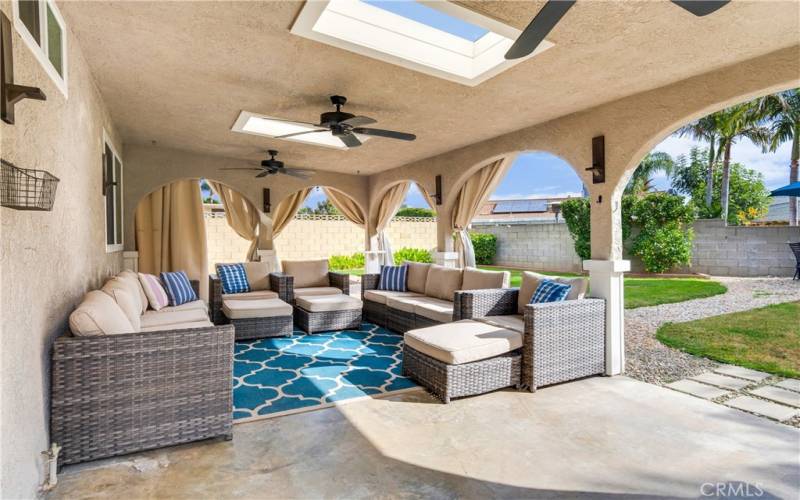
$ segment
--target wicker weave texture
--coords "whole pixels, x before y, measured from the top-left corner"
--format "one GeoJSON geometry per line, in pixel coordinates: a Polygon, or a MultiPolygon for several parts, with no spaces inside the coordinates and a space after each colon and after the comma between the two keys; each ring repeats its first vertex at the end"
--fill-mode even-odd
{"type": "Polygon", "coordinates": [[[241,340],[274,337],[291,336],[293,331],[293,315],[259,318],[234,319],[229,321],[235,328],[235,340],[241,340]]]}
{"type": "Polygon", "coordinates": [[[76,463],[220,436],[228,438],[232,435],[232,382],[234,328],[229,325],[203,328],[92,337],[61,336],[54,343],[52,357],[51,440],[62,446],[59,464],[76,463]]]}
{"type": "Polygon", "coordinates": [[[310,312],[296,306],[294,310],[294,314],[295,324],[304,331],[310,334],[318,332],[351,329],[359,329],[362,319],[362,309],[334,311],[314,312],[310,312]]]}
{"type": "Polygon", "coordinates": [[[454,314],[457,314],[456,320],[478,318],[487,316],[508,315],[517,313],[519,288],[506,288],[504,289],[488,289],[478,290],[456,291],[454,298],[454,314]]]}

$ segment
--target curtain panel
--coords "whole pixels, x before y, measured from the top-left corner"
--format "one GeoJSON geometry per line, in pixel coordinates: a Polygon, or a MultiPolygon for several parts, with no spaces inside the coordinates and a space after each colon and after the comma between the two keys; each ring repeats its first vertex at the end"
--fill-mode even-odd
{"type": "Polygon", "coordinates": [[[257,260],[258,230],[260,216],[255,206],[239,193],[231,188],[220,183],[212,181],[208,181],[210,186],[219,197],[223,205],[225,212],[228,225],[241,237],[251,242],[250,246],[245,257],[245,261],[252,261],[257,260]]]}
{"type": "Polygon", "coordinates": [[[366,218],[360,207],[358,205],[351,197],[342,192],[327,187],[323,187],[323,191],[329,200],[340,213],[347,219],[362,228],[366,227],[366,218]]]}
{"type": "Polygon", "coordinates": [[[274,238],[280,234],[293,219],[311,191],[314,187],[307,187],[290,195],[279,203],[274,210],[273,215],[272,235],[273,241],[273,248],[275,255],[275,267],[278,271],[282,269],[281,259],[279,258],[277,246],[274,243],[274,238]]]}
{"type": "Polygon", "coordinates": [[[381,263],[384,265],[394,265],[394,257],[390,242],[385,230],[394,216],[398,211],[410,188],[411,181],[404,181],[393,186],[385,193],[378,206],[376,227],[378,244],[378,249],[384,252],[381,256],[381,263]]]}

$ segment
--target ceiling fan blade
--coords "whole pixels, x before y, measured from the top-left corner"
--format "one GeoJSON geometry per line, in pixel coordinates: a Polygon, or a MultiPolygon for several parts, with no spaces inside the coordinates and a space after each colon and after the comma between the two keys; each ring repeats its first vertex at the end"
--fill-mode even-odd
{"type": "Polygon", "coordinates": [[[249,171],[256,170],[262,170],[261,168],[253,167],[239,167],[235,168],[222,168],[219,170],[228,170],[232,171],[239,170],[245,170],[249,171]]]}
{"type": "Polygon", "coordinates": [[[284,167],[277,172],[288,175],[294,177],[304,179],[308,179],[314,175],[315,171],[311,170],[290,168],[286,168],[284,167]]]}
{"type": "Polygon", "coordinates": [[[270,174],[270,172],[266,170],[255,176],[257,178],[262,178],[270,174]]]}
{"type": "Polygon", "coordinates": [[[301,135],[312,133],[323,132],[329,130],[326,128],[319,128],[321,129],[314,130],[310,130],[299,132],[277,136],[273,137],[279,139],[283,139],[301,135]]]}
{"type": "Polygon", "coordinates": [[[715,12],[727,4],[731,0],[672,0],[672,3],[681,7],[696,16],[701,17],[715,12]]]}
{"type": "Polygon", "coordinates": [[[345,120],[340,123],[349,125],[353,127],[358,127],[375,123],[377,123],[377,121],[371,118],[363,116],[355,116],[355,117],[345,120]]]}
{"type": "Polygon", "coordinates": [[[358,134],[359,134],[403,140],[408,141],[412,141],[416,139],[416,135],[408,133],[380,129],[368,128],[356,128],[351,131],[358,134]]]}
{"type": "Polygon", "coordinates": [[[505,55],[505,59],[509,60],[524,57],[532,53],[566,13],[576,2],[576,0],[549,0],[536,15],[530,23],[520,35],[505,55]]]}
{"type": "Polygon", "coordinates": [[[349,148],[361,146],[362,142],[354,135],[350,133],[336,136],[349,148]]]}

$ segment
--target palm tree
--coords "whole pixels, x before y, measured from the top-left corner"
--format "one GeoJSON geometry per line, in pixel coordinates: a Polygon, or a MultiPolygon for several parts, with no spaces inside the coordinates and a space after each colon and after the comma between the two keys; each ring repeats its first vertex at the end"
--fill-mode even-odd
{"type": "Polygon", "coordinates": [[[647,154],[641,161],[639,165],[634,172],[625,189],[625,194],[633,194],[637,196],[641,196],[654,189],[654,183],[653,176],[659,172],[663,172],[667,175],[671,175],[675,165],[673,160],[668,153],[656,151],[647,154]]]}
{"type": "MultiPolygon", "coordinates": [[[[759,109],[771,122],[769,126],[769,135],[766,141],[761,144],[764,152],[775,152],[782,143],[792,140],[789,183],[798,182],[798,164],[800,160],[800,89],[793,89],[784,92],[763,97],[758,100],[759,109]]],[[[791,226],[798,226],[797,197],[789,197],[789,222],[791,226]]]]}
{"type": "Polygon", "coordinates": [[[718,137],[718,133],[716,125],[716,121],[712,115],[708,115],[682,127],[675,133],[679,136],[682,137],[687,135],[696,140],[708,141],[709,145],[708,152],[708,165],[706,175],[706,180],[705,203],[707,207],[711,208],[713,197],[713,178],[716,155],[716,141],[718,137]]]}

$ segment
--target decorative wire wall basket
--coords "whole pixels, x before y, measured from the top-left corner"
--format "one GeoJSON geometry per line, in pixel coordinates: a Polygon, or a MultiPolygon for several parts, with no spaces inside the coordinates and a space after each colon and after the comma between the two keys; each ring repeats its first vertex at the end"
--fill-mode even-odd
{"type": "Polygon", "coordinates": [[[5,160],[0,160],[0,166],[2,173],[0,180],[0,206],[21,210],[51,211],[54,201],[59,179],[48,172],[43,170],[27,169],[20,168],[5,160]]]}

